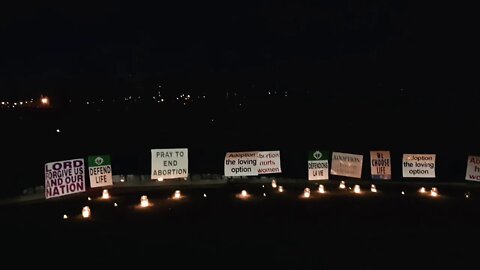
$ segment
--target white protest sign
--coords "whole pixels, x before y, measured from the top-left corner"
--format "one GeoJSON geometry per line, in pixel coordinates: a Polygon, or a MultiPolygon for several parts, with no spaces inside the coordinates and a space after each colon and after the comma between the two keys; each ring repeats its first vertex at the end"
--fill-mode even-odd
{"type": "Polygon", "coordinates": [[[224,168],[224,172],[225,176],[254,176],[258,175],[258,167],[257,158],[258,152],[254,151],[252,152],[230,152],[226,154],[225,159],[224,168]]]}
{"type": "Polygon", "coordinates": [[[467,165],[466,180],[476,181],[480,181],[480,157],[478,156],[469,156],[468,159],[467,165]]]}
{"type": "Polygon", "coordinates": [[[363,155],[347,154],[349,153],[332,152],[332,161],[331,174],[334,175],[344,176],[356,178],[361,178],[363,159],[363,155]]]}
{"type": "Polygon", "coordinates": [[[404,178],[435,178],[435,164],[436,154],[403,154],[403,167],[402,172],[404,178]]]}
{"type": "Polygon", "coordinates": [[[281,151],[261,151],[259,152],[258,153],[257,159],[258,165],[258,174],[262,174],[281,173],[280,152],[281,151]]]}
{"type": "Polygon", "coordinates": [[[391,163],[390,152],[388,151],[370,151],[370,155],[371,173],[372,179],[391,179],[391,163]]]}
{"type": "Polygon", "coordinates": [[[46,199],[77,193],[85,191],[85,178],[84,159],[73,159],[62,161],[52,162],[45,164],[45,195],[46,199]]]}
{"type": "Polygon", "coordinates": [[[184,148],[179,149],[151,149],[152,157],[152,166],[151,179],[165,179],[184,178],[188,177],[188,149],[184,148]]]}
{"type": "Polygon", "coordinates": [[[90,187],[94,188],[97,187],[109,186],[113,185],[113,178],[112,173],[111,160],[109,155],[101,155],[97,156],[88,156],[88,166],[90,181],[90,187]]]}
{"type": "Polygon", "coordinates": [[[309,151],[308,160],[308,180],[328,180],[329,176],[328,171],[328,153],[317,150],[313,151],[309,151]]]}

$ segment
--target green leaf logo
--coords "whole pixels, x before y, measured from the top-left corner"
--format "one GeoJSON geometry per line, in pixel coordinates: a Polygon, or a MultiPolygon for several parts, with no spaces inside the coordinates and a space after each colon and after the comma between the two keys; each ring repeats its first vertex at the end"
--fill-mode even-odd
{"type": "Polygon", "coordinates": [[[95,160],[95,162],[97,165],[101,165],[104,161],[105,160],[101,157],[97,157],[95,160]]]}

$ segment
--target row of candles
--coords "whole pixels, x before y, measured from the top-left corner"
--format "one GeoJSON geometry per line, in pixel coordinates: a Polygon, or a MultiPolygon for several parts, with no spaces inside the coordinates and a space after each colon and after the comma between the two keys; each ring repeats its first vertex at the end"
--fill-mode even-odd
{"type": "MultiPolygon", "coordinates": [[[[145,194],[140,197],[140,207],[144,208],[148,207],[152,205],[145,194]]],[[[91,214],[90,206],[84,206],[82,209],[82,218],[90,218],[91,214]]],[[[283,194],[284,190],[283,186],[277,185],[276,181],[272,179],[272,188],[279,190],[277,191],[283,194]]],[[[236,196],[241,199],[246,199],[250,197],[250,194],[245,190],[243,190],[236,196]]],[[[171,198],[177,200],[182,198],[181,190],[176,190],[171,198]]],[[[311,192],[310,188],[305,188],[302,195],[303,198],[310,198],[311,192]]],[[[430,191],[430,196],[434,197],[438,197],[438,190],[436,187],[432,187],[430,191]]],[[[104,189],[102,193],[101,199],[105,200],[110,198],[108,190],[104,189]]],[[[360,195],[361,191],[360,185],[354,185],[353,192],[360,195]]],[[[320,184],[318,188],[317,192],[322,194],[326,192],[324,185],[320,184]]],[[[370,187],[370,191],[373,193],[377,193],[377,188],[373,183],[370,187]]],[[[339,189],[346,189],[346,185],[344,181],[341,181],[339,185],[339,189]]],[[[419,190],[420,193],[427,193],[426,187],[421,187],[419,190]]],[[[66,213],[63,217],[64,219],[68,219],[66,213]]],[[[118,207],[118,204],[114,202],[114,207],[118,207]]],[[[208,197],[204,192],[203,197],[208,197]]],[[[406,194],[402,190],[402,195],[406,194]]],[[[264,192],[262,196],[267,196],[264,192]]],[[[466,198],[470,197],[466,193],[466,198]]],[[[87,200],[92,200],[89,196],[87,200]]]]}

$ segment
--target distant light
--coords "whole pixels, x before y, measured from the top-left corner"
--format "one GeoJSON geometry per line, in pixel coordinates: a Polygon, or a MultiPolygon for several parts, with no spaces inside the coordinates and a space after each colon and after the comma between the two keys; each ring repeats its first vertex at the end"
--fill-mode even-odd
{"type": "Polygon", "coordinates": [[[124,183],[122,182],[124,182],[126,181],[122,178],[121,177],[120,182],[124,183]]]}
{"type": "Polygon", "coordinates": [[[60,133],[60,129],[56,129],[56,132],[59,133],[60,133]]]}
{"type": "Polygon", "coordinates": [[[237,198],[242,199],[248,199],[250,196],[246,190],[242,190],[239,194],[236,195],[237,198]]]}
{"type": "Polygon", "coordinates": [[[206,193],[204,193],[203,196],[205,199],[207,197],[206,193]]]}
{"type": "Polygon", "coordinates": [[[104,189],[102,193],[102,199],[109,199],[110,198],[109,193],[107,189],[104,189]]]}
{"type": "Polygon", "coordinates": [[[49,100],[48,97],[45,97],[41,98],[41,102],[44,106],[45,105],[49,104],[49,100]]]}
{"type": "Polygon", "coordinates": [[[465,198],[467,198],[467,200],[470,196],[470,193],[468,192],[466,193],[465,194],[465,198]]]}
{"type": "Polygon", "coordinates": [[[181,191],[180,190],[176,190],[174,194],[173,199],[180,199],[181,197],[181,191]]]}
{"type": "Polygon", "coordinates": [[[2,105],[5,105],[5,102],[1,102],[2,105]]]}
{"type": "Polygon", "coordinates": [[[19,105],[23,105],[23,102],[19,102],[19,105]]]}
{"type": "Polygon", "coordinates": [[[149,205],[149,201],[147,196],[146,195],[142,195],[140,201],[140,206],[143,207],[148,207],[149,205]]]}
{"type": "Polygon", "coordinates": [[[305,188],[303,193],[303,197],[305,198],[309,198],[310,196],[310,189],[309,188],[305,188]]]}
{"type": "Polygon", "coordinates": [[[91,201],[91,197],[87,197],[87,200],[90,201],[91,201]]]}
{"type": "Polygon", "coordinates": [[[279,186],[278,189],[278,191],[282,193],[284,191],[283,186],[279,186]]]}
{"type": "Polygon", "coordinates": [[[377,191],[376,187],[373,183],[371,186],[371,192],[376,193],[377,191]]]}
{"type": "Polygon", "coordinates": [[[262,188],[265,188],[265,185],[262,185],[262,188]]]}
{"type": "Polygon", "coordinates": [[[162,182],[163,180],[163,178],[161,177],[157,179],[157,181],[162,182]]]}
{"type": "Polygon", "coordinates": [[[68,217],[65,213],[63,216],[63,219],[68,219],[68,217]]]}
{"type": "Polygon", "coordinates": [[[277,188],[277,184],[275,180],[273,179],[271,183],[272,188],[277,188]]]}
{"type": "Polygon", "coordinates": [[[433,198],[434,197],[438,196],[438,191],[436,187],[432,187],[430,194],[433,198]]]}
{"type": "Polygon", "coordinates": [[[403,191],[400,193],[403,195],[405,195],[405,192],[403,191]]]}
{"type": "Polygon", "coordinates": [[[421,187],[419,190],[420,193],[425,193],[426,191],[425,187],[421,187]]]}
{"type": "Polygon", "coordinates": [[[84,206],[82,210],[82,217],[85,218],[89,218],[91,215],[91,211],[89,207],[90,206],[84,206]]]}
{"type": "Polygon", "coordinates": [[[162,97],[161,102],[164,102],[164,99],[162,97]]]}
{"type": "Polygon", "coordinates": [[[263,193],[263,196],[266,197],[266,193],[263,193]]]}
{"type": "Polygon", "coordinates": [[[116,203],[114,203],[114,207],[118,207],[118,204],[116,203]]]}
{"type": "Polygon", "coordinates": [[[361,193],[361,190],[359,185],[355,185],[354,188],[353,192],[359,194],[357,193],[361,193]]]}
{"type": "Polygon", "coordinates": [[[324,185],[320,184],[322,185],[319,185],[318,192],[323,194],[324,193],[325,193],[324,185]]]}
{"type": "Polygon", "coordinates": [[[341,189],[345,189],[346,188],[345,183],[344,181],[341,181],[339,185],[340,190],[341,189]]]}

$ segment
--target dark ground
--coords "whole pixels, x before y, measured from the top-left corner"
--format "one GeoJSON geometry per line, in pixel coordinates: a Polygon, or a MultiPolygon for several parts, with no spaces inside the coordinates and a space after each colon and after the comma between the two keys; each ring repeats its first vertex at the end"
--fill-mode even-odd
{"type": "Polygon", "coordinates": [[[150,188],[146,190],[135,188],[118,188],[111,190],[112,199],[107,202],[97,199],[102,190],[93,190],[81,195],[52,200],[0,206],[3,235],[2,240],[4,264],[8,261],[20,262],[12,256],[20,253],[22,260],[48,265],[98,266],[97,262],[112,266],[135,265],[136,270],[143,265],[158,268],[174,264],[179,268],[209,269],[214,266],[225,268],[247,267],[252,268],[325,269],[390,269],[395,268],[408,269],[445,267],[453,269],[475,268],[478,241],[480,187],[474,183],[436,185],[442,196],[435,198],[417,192],[420,184],[389,183],[376,185],[380,192],[374,195],[366,189],[369,185],[363,182],[363,194],[359,195],[337,189],[338,181],[325,182],[328,193],[322,195],[315,192],[316,187],[311,182],[312,198],[307,200],[299,197],[306,184],[285,184],[286,193],[280,195],[268,185],[263,189],[260,184],[233,184],[181,189],[186,197],[179,201],[168,199],[176,188],[150,188]],[[147,194],[154,206],[147,209],[136,208],[141,194],[147,194]],[[234,195],[245,187],[253,196],[247,201],[236,199],[234,195]],[[92,220],[83,220],[80,215],[81,208],[88,204],[92,210],[92,220]],[[68,214],[69,220],[62,220],[62,214],[68,214]],[[113,202],[118,202],[119,208],[113,208],[113,202]],[[465,192],[470,192],[470,198],[465,198],[465,192]],[[92,196],[93,201],[87,201],[87,196],[92,196]],[[268,197],[261,196],[264,191],[268,197]],[[209,197],[203,197],[204,191],[209,197]]]}

